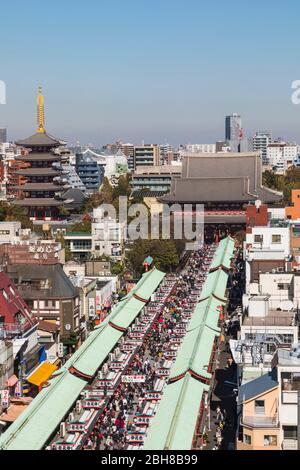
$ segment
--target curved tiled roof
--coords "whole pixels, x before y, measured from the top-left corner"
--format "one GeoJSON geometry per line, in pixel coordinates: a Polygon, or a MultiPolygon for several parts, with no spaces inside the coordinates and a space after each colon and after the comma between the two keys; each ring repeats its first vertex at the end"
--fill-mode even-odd
{"type": "Polygon", "coordinates": [[[38,132],[22,140],[16,141],[17,145],[29,148],[34,147],[47,147],[52,148],[57,147],[63,143],[59,140],[53,137],[46,133],[42,133],[38,132]]]}

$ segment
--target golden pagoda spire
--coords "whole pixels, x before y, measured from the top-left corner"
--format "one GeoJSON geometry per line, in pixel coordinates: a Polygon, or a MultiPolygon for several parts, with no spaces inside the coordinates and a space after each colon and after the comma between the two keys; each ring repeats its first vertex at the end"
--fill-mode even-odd
{"type": "Polygon", "coordinates": [[[38,91],[37,104],[37,117],[38,127],[37,132],[41,133],[45,133],[46,132],[44,126],[45,122],[44,115],[44,97],[42,93],[42,87],[39,87],[38,91]]]}

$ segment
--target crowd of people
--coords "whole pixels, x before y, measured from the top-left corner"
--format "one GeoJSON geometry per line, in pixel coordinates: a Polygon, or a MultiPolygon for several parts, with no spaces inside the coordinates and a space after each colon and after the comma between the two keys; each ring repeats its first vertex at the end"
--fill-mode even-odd
{"type": "Polygon", "coordinates": [[[190,299],[200,278],[204,281],[211,258],[207,259],[206,255],[213,252],[214,246],[205,246],[202,250],[192,253],[185,268],[175,281],[174,288],[152,326],[150,331],[146,336],[134,355],[126,371],[127,375],[133,374],[145,376],[145,381],[140,383],[120,383],[111,396],[107,397],[106,404],[94,428],[88,436],[83,449],[90,450],[122,450],[128,448],[129,442],[127,438],[130,433],[134,433],[140,428],[136,423],[136,417],[142,414],[145,404],[144,395],[155,390],[155,383],[159,378],[156,372],[162,367],[166,360],[166,352],[171,346],[170,341],[174,334],[174,329],[182,325],[183,313],[194,304],[190,299]]]}

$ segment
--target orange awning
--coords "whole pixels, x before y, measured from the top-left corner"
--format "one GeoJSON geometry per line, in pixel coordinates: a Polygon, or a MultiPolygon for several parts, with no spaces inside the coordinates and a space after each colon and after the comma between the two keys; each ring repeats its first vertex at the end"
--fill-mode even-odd
{"type": "Polygon", "coordinates": [[[57,370],[57,366],[46,361],[39,366],[37,370],[30,375],[26,380],[30,383],[35,385],[38,386],[38,387],[49,379],[55,370],[57,370]]]}

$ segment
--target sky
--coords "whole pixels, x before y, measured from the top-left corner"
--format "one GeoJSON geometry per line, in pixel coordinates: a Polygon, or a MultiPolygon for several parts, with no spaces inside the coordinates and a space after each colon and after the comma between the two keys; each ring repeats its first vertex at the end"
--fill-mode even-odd
{"type": "Polygon", "coordinates": [[[125,142],[170,143],[176,145],[183,143],[213,143],[224,138],[224,116],[234,112],[241,113],[245,135],[250,136],[259,129],[272,131],[273,135],[300,142],[300,106],[293,105],[291,99],[291,85],[294,80],[300,80],[300,2],[296,0],[227,0],[108,0],[53,0],[49,2],[13,0],[1,3],[0,34],[0,79],[6,83],[6,105],[0,105],[0,127],[7,127],[10,141],[33,134],[36,128],[36,95],[39,84],[43,87],[45,99],[46,128],[49,133],[73,143],[78,140],[83,144],[102,145],[119,139],[125,142]]]}

